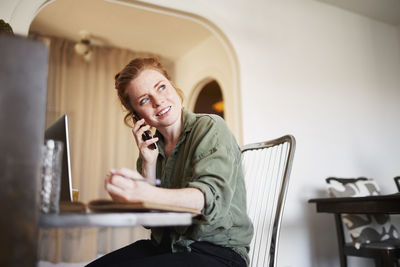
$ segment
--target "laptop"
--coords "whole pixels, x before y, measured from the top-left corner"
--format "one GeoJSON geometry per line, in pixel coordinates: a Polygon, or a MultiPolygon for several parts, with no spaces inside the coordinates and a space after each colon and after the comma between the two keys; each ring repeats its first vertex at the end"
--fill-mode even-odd
{"type": "Polygon", "coordinates": [[[63,142],[64,145],[62,161],[61,187],[60,190],[60,201],[67,202],[72,202],[73,198],[72,197],[72,185],[70,163],[70,158],[68,128],[68,118],[66,114],[63,114],[59,119],[46,129],[45,134],[45,140],[51,139],[63,142]]]}

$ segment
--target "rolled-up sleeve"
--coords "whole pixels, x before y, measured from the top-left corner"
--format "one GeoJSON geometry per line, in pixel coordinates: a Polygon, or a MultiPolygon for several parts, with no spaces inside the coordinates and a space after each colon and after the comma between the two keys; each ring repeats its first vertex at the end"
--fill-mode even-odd
{"type": "Polygon", "coordinates": [[[192,181],[188,183],[188,187],[196,188],[203,192],[205,199],[205,205],[202,211],[202,215],[199,221],[204,221],[211,223],[219,218],[227,216],[237,181],[238,162],[238,155],[240,155],[240,151],[236,143],[231,140],[234,136],[225,135],[227,132],[224,125],[214,125],[210,127],[197,146],[197,152],[192,160],[193,166],[193,174],[192,181]]]}

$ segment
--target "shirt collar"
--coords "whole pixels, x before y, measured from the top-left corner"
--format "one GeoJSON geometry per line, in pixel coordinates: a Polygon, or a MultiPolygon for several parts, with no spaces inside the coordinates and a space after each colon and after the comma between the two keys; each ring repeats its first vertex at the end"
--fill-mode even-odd
{"type": "Polygon", "coordinates": [[[182,125],[183,123],[182,131],[178,139],[176,147],[177,148],[185,141],[186,137],[190,131],[191,131],[196,120],[196,115],[192,112],[188,110],[184,109],[183,108],[182,115],[182,125]]]}
{"type": "MultiPolygon", "coordinates": [[[[183,108],[182,111],[182,131],[179,137],[176,146],[177,149],[185,140],[187,135],[192,129],[196,121],[196,115],[192,112],[183,108]]],[[[159,144],[159,152],[165,159],[164,142],[163,137],[159,131],[156,131],[155,137],[156,135],[159,139],[158,146],[159,144]]]]}
{"type": "Polygon", "coordinates": [[[196,115],[192,112],[188,110],[184,109],[183,108],[182,115],[183,125],[182,130],[183,128],[182,132],[186,132],[184,133],[190,132],[193,127],[194,124],[196,120],[196,115]]]}

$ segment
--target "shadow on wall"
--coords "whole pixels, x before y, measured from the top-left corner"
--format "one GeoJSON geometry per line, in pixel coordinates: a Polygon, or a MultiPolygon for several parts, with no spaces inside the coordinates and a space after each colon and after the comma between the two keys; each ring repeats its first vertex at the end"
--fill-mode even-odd
{"type": "MultiPolygon", "coordinates": [[[[340,266],[338,250],[338,246],[336,234],[336,230],[334,222],[334,218],[332,214],[318,213],[317,214],[315,204],[307,203],[307,205],[304,211],[305,211],[306,224],[308,228],[308,233],[310,234],[309,243],[310,241],[309,247],[315,249],[310,251],[311,258],[314,259],[312,266],[319,267],[334,267],[340,266]]],[[[327,197],[326,191],[322,190],[317,190],[313,195],[317,196],[314,198],[323,197],[327,197]]]]}

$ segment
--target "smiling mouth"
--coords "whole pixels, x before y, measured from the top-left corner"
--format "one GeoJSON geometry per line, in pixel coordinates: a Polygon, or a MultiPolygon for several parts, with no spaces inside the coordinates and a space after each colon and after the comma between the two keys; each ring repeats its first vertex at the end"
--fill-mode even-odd
{"type": "Polygon", "coordinates": [[[158,117],[163,115],[167,113],[171,108],[171,106],[169,106],[163,109],[158,113],[155,115],[158,117]]]}

